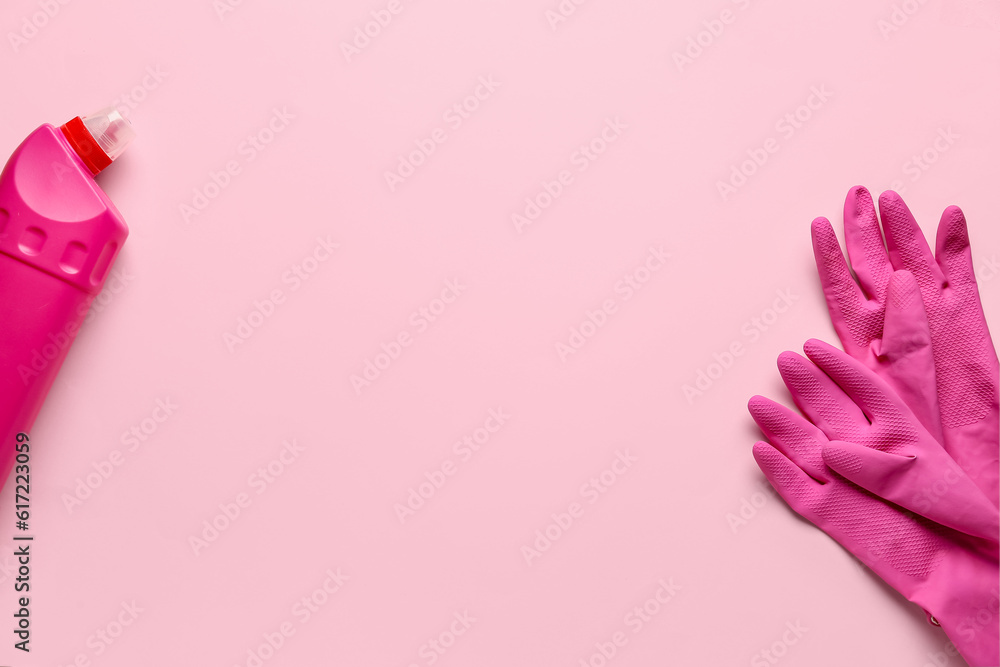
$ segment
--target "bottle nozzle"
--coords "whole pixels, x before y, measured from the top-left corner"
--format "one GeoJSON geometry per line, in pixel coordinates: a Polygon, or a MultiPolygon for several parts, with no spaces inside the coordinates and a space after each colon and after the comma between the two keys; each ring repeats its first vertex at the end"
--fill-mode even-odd
{"type": "Polygon", "coordinates": [[[130,122],[114,107],[109,107],[83,117],[77,117],[63,125],[60,129],[76,152],[90,170],[94,176],[108,166],[123,153],[127,146],[135,136],[135,132],[130,122]]]}

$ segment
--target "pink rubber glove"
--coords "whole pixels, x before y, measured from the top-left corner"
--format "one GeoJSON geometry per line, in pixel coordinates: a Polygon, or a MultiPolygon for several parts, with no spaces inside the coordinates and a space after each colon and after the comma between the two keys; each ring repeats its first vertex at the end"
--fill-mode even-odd
{"type": "MultiPolygon", "coordinates": [[[[907,599],[919,605],[940,624],[972,667],[1000,664],[1000,633],[997,622],[997,606],[1000,594],[997,541],[975,538],[939,525],[885,501],[830,470],[824,459],[824,447],[832,447],[822,429],[781,405],[757,395],[749,400],[750,413],[773,445],[758,441],[753,448],[754,457],[770,482],[792,508],[846,548],[907,599]]],[[[783,375],[799,378],[807,385],[822,374],[819,370],[809,374],[799,372],[808,362],[789,352],[778,358],[783,375]]],[[[830,410],[822,425],[848,424],[849,404],[842,411],[830,410]]],[[[816,387],[809,399],[825,401],[816,387]]],[[[818,357],[826,351],[809,345],[811,351],[818,357]]],[[[879,403],[876,397],[866,395],[866,403],[879,403]]],[[[885,413],[886,405],[878,404],[877,413],[885,413]]]]}
{"type": "Polygon", "coordinates": [[[861,186],[849,191],[844,208],[845,236],[848,254],[859,283],[854,282],[831,225],[824,217],[815,219],[812,226],[813,245],[821,281],[835,328],[847,352],[881,375],[903,398],[921,422],[996,505],[1000,505],[998,386],[998,361],[985,320],[975,278],[965,218],[958,206],[945,209],[938,228],[936,258],[932,255],[918,225],[898,194],[888,190],[879,200],[886,240],[884,245],[871,194],[861,186]],[[907,269],[915,277],[929,325],[931,348],[914,343],[920,337],[921,315],[910,298],[894,301],[889,296],[889,284],[893,269],[907,269]]]}

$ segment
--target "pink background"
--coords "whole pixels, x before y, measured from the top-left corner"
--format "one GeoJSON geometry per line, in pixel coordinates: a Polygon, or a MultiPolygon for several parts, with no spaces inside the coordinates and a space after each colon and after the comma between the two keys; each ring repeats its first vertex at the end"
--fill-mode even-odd
{"type": "Polygon", "coordinates": [[[32,653],[13,650],[12,485],[0,494],[0,663],[22,665],[480,665],[602,665],[601,646],[613,665],[961,665],[921,613],[773,496],[749,453],[758,433],[744,406],[753,392],[788,399],[773,365],[777,354],[814,336],[834,340],[813,265],[808,224],[824,214],[841,230],[843,198],[851,185],[900,190],[928,234],[947,204],[960,204],[968,216],[988,319],[1000,326],[996,181],[1000,7],[995,0],[812,3],[754,0],[676,3],[591,0],[552,27],[559,1],[171,2],[8,0],[2,7],[0,155],[7,156],[32,129],[115,103],[132,118],[140,137],[100,181],[132,228],[113,282],[78,339],[33,430],[32,653]],[[405,181],[390,189],[384,174],[433,137],[443,139],[405,181]],[[519,232],[511,218],[561,176],[561,194],[519,232]],[[341,47],[390,5],[400,12],[349,59],[341,47]],[[522,549],[573,508],[572,524],[529,564],[522,549]],[[752,155],[768,159],[724,200],[716,186],[752,155]],[[430,478],[441,483],[416,511],[401,522],[396,507],[430,478]],[[369,360],[384,367],[358,392],[352,382],[369,360]],[[701,396],[684,397],[701,370],[717,376],[701,396]],[[559,354],[575,328],[590,334],[573,354],[559,354]],[[191,543],[214,520],[225,528],[197,550],[191,543]],[[260,325],[234,345],[241,317],[260,325]],[[327,571],[347,579],[326,593],[327,571]],[[634,606],[656,610],[638,622],[634,606]],[[661,267],[649,247],[670,255],[661,267]],[[779,121],[798,110],[797,127],[779,121]],[[595,160],[578,152],[593,141],[595,160]],[[339,245],[330,255],[316,239],[339,245]]]}

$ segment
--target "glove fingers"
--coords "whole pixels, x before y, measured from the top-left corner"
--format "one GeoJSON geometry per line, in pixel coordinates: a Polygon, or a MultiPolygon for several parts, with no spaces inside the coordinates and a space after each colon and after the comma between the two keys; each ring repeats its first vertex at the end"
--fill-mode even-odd
{"type": "Polygon", "coordinates": [[[943,213],[938,227],[936,239],[936,259],[944,274],[949,285],[954,288],[960,288],[976,282],[975,274],[966,220],[962,210],[956,206],[949,206],[943,213]]]}
{"type": "Polygon", "coordinates": [[[796,404],[806,417],[814,424],[830,439],[858,440],[869,425],[868,419],[858,406],[831,378],[815,365],[797,354],[790,352],[783,352],[778,359],[779,371],[796,404]]]}
{"type": "Polygon", "coordinates": [[[882,363],[879,373],[892,387],[910,408],[921,423],[939,442],[944,442],[940,416],[934,360],[928,321],[916,280],[909,271],[901,270],[892,274],[887,292],[885,320],[882,340],[879,347],[879,358],[882,363]]]}
{"type": "Polygon", "coordinates": [[[870,304],[852,276],[832,226],[826,218],[821,217],[814,220],[811,227],[812,244],[820,280],[834,326],[845,347],[854,350],[866,349],[871,339],[880,335],[881,322],[878,318],[878,304],[870,304]],[[871,326],[864,326],[874,318],[871,326]]]}
{"type": "Polygon", "coordinates": [[[879,203],[891,264],[896,269],[906,269],[912,273],[920,286],[926,305],[929,294],[936,294],[944,282],[944,278],[940,268],[931,253],[923,233],[906,205],[896,192],[889,190],[880,195],[879,203]]]}
{"type": "Polygon", "coordinates": [[[892,271],[875,208],[870,192],[862,186],[856,186],[850,190],[845,201],[844,212],[845,240],[851,265],[860,283],[868,298],[883,302],[888,281],[892,271]]]}
{"type": "Polygon", "coordinates": [[[761,396],[753,396],[748,403],[748,410],[769,442],[798,467],[817,480],[824,482],[830,478],[822,456],[821,443],[827,440],[818,428],[800,415],[781,404],[761,396]]]}
{"type": "MultiPolygon", "coordinates": [[[[914,441],[916,437],[913,415],[898,399],[894,399],[894,393],[880,377],[855,359],[824,342],[816,339],[809,339],[804,345],[804,350],[809,359],[824,372],[849,399],[873,421],[892,422],[892,427],[898,431],[896,441],[914,441]]],[[[839,437],[829,434],[831,439],[859,440],[855,437],[839,437]]]]}

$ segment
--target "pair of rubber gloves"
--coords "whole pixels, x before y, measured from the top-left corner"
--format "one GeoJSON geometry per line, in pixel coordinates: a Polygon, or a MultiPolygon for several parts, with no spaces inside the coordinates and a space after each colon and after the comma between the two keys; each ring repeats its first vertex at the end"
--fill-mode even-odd
{"type": "Polygon", "coordinates": [[[788,351],[779,356],[778,369],[802,415],[766,398],[754,395],[749,410],[769,442],[756,442],[752,454],[770,482],[792,508],[850,551],[898,592],[924,609],[930,622],[941,626],[970,666],[1000,665],[1000,578],[998,574],[998,449],[998,360],[983,314],[964,215],[957,206],[947,208],[940,219],[934,255],[906,205],[894,191],[884,192],[879,199],[881,227],[870,192],[858,186],[847,195],[844,212],[846,246],[855,281],[829,220],[820,217],[811,224],[814,251],[831,318],[845,351],[814,339],[804,345],[806,358],[788,351]]]}

